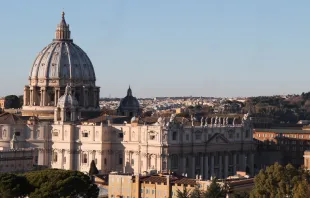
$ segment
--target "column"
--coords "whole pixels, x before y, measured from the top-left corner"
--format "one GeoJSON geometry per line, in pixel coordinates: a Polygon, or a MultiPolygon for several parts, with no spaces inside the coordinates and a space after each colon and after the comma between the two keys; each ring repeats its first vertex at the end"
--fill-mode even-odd
{"type": "Polygon", "coordinates": [[[200,161],[200,173],[199,178],[201,175],[201,178],[203,178],[205,170],[204,169],[204,158],[203,154],[201,154],[200,161]]]}
{"type": "Polygon", "coordinates": [[[41,86],[40,93],[40,106],[43,106],[43,88],[41,86]]]}
{"type": "Polygon", "coordinates": [[[28,100],[28,92],[29,88],[25,86],[24,88],[24,92],[23,103],[24,106],[27,106],[28,100]]]}
{"type": "Polygon", "coordinates": [[[226,151],[224,158],[224,178],[227,178],[228,176],[228,159],[229,161],[228,157],[228,153],[226,151]]]}
{"type": "Polygon", "coordinates": [[[43,94],[42,92],[43,96],[42,106],[46,106],[47,99],[46,94],[46,88],[43,88],[43,94]]]}
{"type": "Polygon", "coordinates": [[[215,176],[214,171],[214,155],[212,152],[211,157],[211,176],[214,177],[215,176]]]}
{"type": "Polygon", "coordinates": [[[182,174],[186,174],[186,157],[187,156],[183,155],[182,160],[182,174]]]}
{"type": "Polygon", "coordinates": [[[32,106],[33,104],[33,91],[34,90],[30,89],[30,99],[29,106],[32,106]]]}
{"type": "Polygon", "coordinates": [[[219,159],[219,173],[218,177],[221,178],[223,178],[223,174],[222,169],[223,171],[222,164],[222,153],[219,153],[219,157],[218,155],[219,159]]]}
{"type": "Polygon", "coordinates": [[[237,170],[236,171],[237,161],[237,157],[235,151],[233,154],[233,175],[235,175],[237,170]]]}
{"type": "Polygon", "coordinates": [[[36,87],[33,87],[32,94],[32,104],[33,106],[37,106],[38,104],[37,98],[37,94],[36,91],[37,93],[36,87]]]}
{"type": "Polygon", "coordinates": [[[207,180],[209,179],[209,171],[208,160],[208,156],[206,153],[205,157],[204,166],[204,179],[207,180]]]}
{"type": "Polygon", "coordinates": [[[249,161],[250,175],[253,176],[255,175],[254,164],[254,154],[255,153],[251,152],[249,157],[250,157],[249,161]]]}
{"type": "Polygon", "coordinates": [[[87,107],[88,105],[88,90],[85,86],[83,90],[84,96],[83,94],[84,103],[84,107],[87,107]]]}
{"type": "Polygon", "coordinates": [[[195,178],[196,178],[195,171],[196,167],[195,162],[195,155],[193,154],[192,158],[192,162],[189,163],[193,166],[190,166],[190,170],[189,171],[190,173],[190,177],[195,178]]]}
{"type": "Polygon", "coordinates": [[[239,167],[240,171],[246,171],[246,157],[245,153],[239,153],[239,167]]]}
{"type": "Polygon", "coordinates": [[[54,106],[57,106],[57,104],[59,97],[59,88],[55,88],[54,93],[54,106]]]}
{"type": "MultiPolygon", "coordinates": [[[[145,171],[148,171],[149,165],[149,155],[148,154],[144,154],[147,155],[145,157],[146,161],[145,164],[146,166],[145,171]]],[[[170,167],[169,166],[169,170],[171,170],[171,160],[169,156],[168,158],[169,163],[168,161],[168,163],[170,167]]]]}

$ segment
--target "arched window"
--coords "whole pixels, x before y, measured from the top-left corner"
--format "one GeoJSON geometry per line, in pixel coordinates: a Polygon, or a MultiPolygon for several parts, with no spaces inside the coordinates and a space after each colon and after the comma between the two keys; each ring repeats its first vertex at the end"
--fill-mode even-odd
{"type": "Polygon", "coordinates": [[[177,132],[174,131],[172,134],[172,140],[177,140],[177,132]]]}
{"type": "Polygon", "coordinates": [[[70,121],[71,119],[71,112],[70,111],[66,111],[66,120],[64,121],[70,121]]]}
{"type": "Polygon", "coordinates": [[[176,155],[172,155],[171,160],[171,167],[174,168],[178,168],[178,156],[176,155]]]}
{"type": "Polygon", "coordinates": [[[58,158],[58,155],[56,151],[54,151],[53,154],[53,162],[57,162],[58,158]]]}
{"type": "Polygon", "coordinates": [[[83,163],[87,163],[88,159],[87,158],[87,154],[85,152],[83,155],[83,163]]]}

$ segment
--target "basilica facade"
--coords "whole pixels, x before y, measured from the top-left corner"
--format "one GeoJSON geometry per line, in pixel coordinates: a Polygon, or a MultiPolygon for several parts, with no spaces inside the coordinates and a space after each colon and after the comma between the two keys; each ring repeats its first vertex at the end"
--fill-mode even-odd
{"type": "Polygon", "coordinates": [[[63,12],[61,21],[56,30],[56,37],[53,42],[41,51],[35,60],[30,72],[29,83],[24,89],[23,119],[19,119],[15,122],[0,121],[0,147],[12,149],[32,148],[36,150],[35,163],[53,168],[78,170],[84,172],[89,171],[91,161],[94,160],[100,172],[107,173],[114,171],[136,174],[153,171],[160,172],[167,171],[174,171],[192,177],[200,177],[208,180],[212,175],[222,178],[235,174],[239,170],[254,174],[254,147],[252,126],[248,115],[238,119],[220,117],[202,118],[198,123],[196,119],[181,119],[173,115],[169,118],[160,117],[150,124],[135,116],[140,106],[132,95],[131,88],[128,89],[127,97],[119,111],[122,115],[133,116],[129,122],[121,120],[122,116],[117,118],[110,116],[101,116],[96,119],[88,119],[87,115],[99,112],[99,88],[95,83],[95,73],[91,62],[86,53],[73,43],[68,25],[65,20],[63,12]],[[132,108],[124,108],[128,102],[132,108]],[[14,147],[10,144],[14,136],[14,147]]]}

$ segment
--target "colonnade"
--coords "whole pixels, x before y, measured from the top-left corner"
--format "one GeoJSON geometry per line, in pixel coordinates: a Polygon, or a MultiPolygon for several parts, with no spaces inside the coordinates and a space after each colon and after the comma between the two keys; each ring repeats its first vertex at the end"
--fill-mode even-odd
{"type": "Polygon", "coordinates": [[[168,161],[168,170],[175,171],[188,177],[195,178],[199,178],[207,180],[215,176],[218,178],[226,178],[229,176],[236,175],[236,171],[243,171],[250,175],[254,175],[254,153],[252,152],[244,153],[246,152],[209,152],[211,153],[199,154],[194,154],[178,155],[177,162],[173,162],[176,158],[169,154],[168,161]],[[177,167],[173,167],[173,164],[178,164],[177,167]]]}
{"type": "MultiPolygon", "coordinates": [[[[57,106],[57,102],[63,93],[62,88],[58,87],[50,87],[52,88],[45,87],[25,86],[24,89],[24,96],[23,100],[24,106],[57,106]]],[[[80,106],[89,107],[87,106],[96,107],[99,105],[99,88],[97,87],[84,87],[83,85],[83,87],[79,93],[80,94],[78,100],[80,104],[80,106]]],[[[76,92],[75,93],[76,88],[72,86],[72,93],[75,94],[76,92]]]]}

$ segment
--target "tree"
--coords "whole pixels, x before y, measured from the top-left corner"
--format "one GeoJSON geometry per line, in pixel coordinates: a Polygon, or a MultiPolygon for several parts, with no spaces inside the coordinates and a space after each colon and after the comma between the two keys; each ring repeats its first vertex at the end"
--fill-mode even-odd
{"type": "Polygon", "coordinates": [[[250,198],[250,194],[247,192],[236,192],[232,193],[232,198],[250,198]]]}
{"type": "Polygon", "coordinates": [[[26,178],[22,176],[18,176],[14,174],[6,173],[2,173],[4,174],[0,174],[0,197],[3,198],[22,197],[24,197],[29,194],[31,188],[26,178]]]}
{"type": "Polygon", "coordinates": [[[16,95],[9,95],[5,97],[6,104],[6,108],[19,108],[21,107],[20,100],[16,95]]]}
{"type": "Polygon", "coordinates": [[[38,171],[28,172],[24,174],[27,179],[34,190],[29,194],[29,197],[52,198],[57,197],[86,197],[93,198],[98,197],[99,191],[98,187],[94,184],[92,184],[90,177],[81,172],[69,170],[51,169],[44,169],[46,170],[38,171]]]}
{"type": "Polygon", "coordinates": [[[309,185],[309,172],[301,168],[297,169],[290,164],[286,165],[285,167],[277,163],[273,164],[275,165],[268,166],[266,170],[261,170],[258,175],[254,179],[254,187],[251,193],[251,198],[270,197],[289,197],[293,198],[306,197],[310,197],[304,195],[309,195],[309,190],[307,186],[309,185]]]}
{"type": "Polygon", "coordinates": [[[89,174],[90,176],[97,175],[99,172],[97,168],[94,160],[92,160],[90,166],[89,174]]]}
{"type": "Polygon", "coordinates": [[[190,197],[191,198],[200,198],[202,195],[202,193],[199,189],[197,185],[194,190],[191,192],[190,197]]]}
{"type": "Polygon", "coordinates": [[[189,190],[185,187],[183,187],[183,191],[181,191],[178,189],[176,193],[178,193],[175,195],[179,198],[190,198],[190,190],[189,190]]]}
{"type": "Polygon", "coordinates": [[[212,181],[212,182],[209,187],[208,186],[206,193],[205,191],[203,196],[206,198],[225,198],[226,196],[226,191],[221,185],[216,182],[218,181],[215,177],[212,181]]]}

